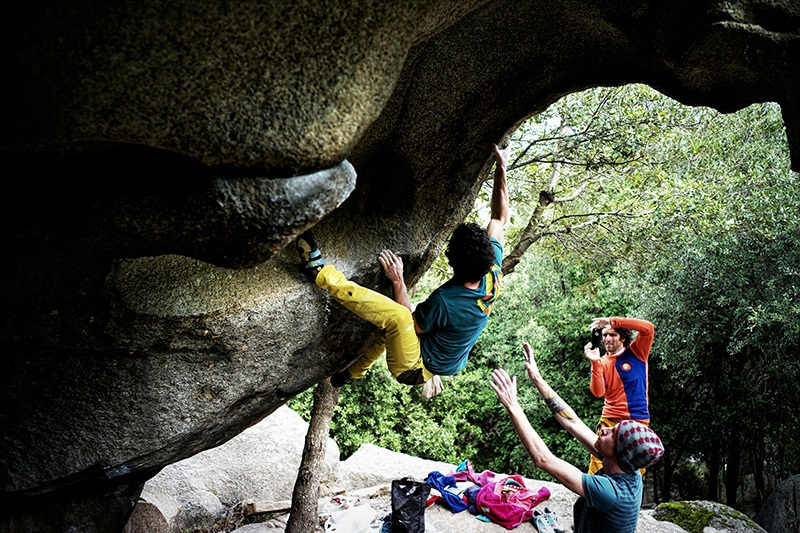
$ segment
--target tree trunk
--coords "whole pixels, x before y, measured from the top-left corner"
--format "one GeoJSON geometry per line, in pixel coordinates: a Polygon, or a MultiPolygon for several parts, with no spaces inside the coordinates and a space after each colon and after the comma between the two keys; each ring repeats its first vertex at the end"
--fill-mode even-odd
{"type": "Polygon", "coordinates": [[[339,397],[339,389],[331,386],[329,381],[326,379],[318,383],[314,391],[310,425],[306,437],[304,449],[297,479],[294,488],[290,513],[285,533],[309,533],[319,530],[318,505],[320,480],[332,415],[339,397]]]}
{"type": "Polygon", "coordinates": [[[754,436],[756,437],[752,452],[752,462],[756,495],[756,500],[754,504],[756,509],[760,509],[764,502],[766,496],[766,492],[764,470],[765,444],[762,432],[757,432],[754,436]]]}
{"type": "Polygon", "coordinates": [[[671,461],[665,461],[663,466],[662,487],[661,494],[662,500],[666,502],[671,501],[672,483],[675,467],[671,461]]]}
{"type": "Polygon", "coordinates": [[[548,196],[544,190],[540,194],[540,200],[529,220],[528,224],[521,234],[518,243],[512,251],[503,259],[502,270],[504,275],[512,273],[524,254],[530,246],[537,242],[543,236],[538,227],[546,207],[552,203],[552,196],[548,196]]]}
{"type": "Polygon", "coordinates": [[[663,469],[663,473],[662,488],[661,493],[662,501],[666,502],[671,501],[672,495],[672,486],[674,477],[675,467],[672,463],[666,463],[663,469]]]}
{"type": "Polygon", "coordinates": [[[737,498],[741,468],[741,449],[739,439],[732,435],[729,440],[728,453],[728,457],[725,480],[726,495],[727,505],[732,508],[736,508],[737,498]]]}
{"type": "Polygon", "coordinates": [[[653,502],[657,505],[661,502],[659,497],[658,482],[658,476],[657,474],[659,470],[662,470],[661,465],[662,464],[658,464],[648,469],[648,473],[652,473],[650,478],[652,482],[653,490],[653,502]]]}
{"type": "Polygon", "coordinates": [[[663,474],[661,488],[661,501],[666,502],[671,501],[672,485],[676,468],[682,456],[681,448],[676,449],[676,447],[669,447],[665,449],[664,457],[658,462],[662,467],[663,474]]]}
{"type": "Polygon", "coordinates": [[[710,447],[709,451],[708,462],[707,494],[706,499],[710,501],[719,502],[719,494],[718,490],[720,467],[720,440],[717,438],[712,438],[709,443],[710,447]]]}

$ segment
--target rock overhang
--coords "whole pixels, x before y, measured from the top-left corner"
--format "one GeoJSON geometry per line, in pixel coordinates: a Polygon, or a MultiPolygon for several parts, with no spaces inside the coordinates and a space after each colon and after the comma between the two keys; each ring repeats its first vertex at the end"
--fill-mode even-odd
{"type": "Polygon", "coordinates": [[[754,102],[777,101],[782,107],[794,163],[798,167],[798,61],[800,37],[798,7],[794,2],[753,3],[455,2],[372,3],[166,3],[110,4],[38,2],[13,6],[3,25],[4,72],[0,165],[15,182],[13,201],[3,216],[4,237],[12,252],[3,267],[3,326],[8,348],[0,366],[8,384],[3,391],[1,497],[22,509],[13,519],[36,525],[35,501],[57,502],[96,530],[111,530],[144,479],[164,465],[224,441],[350,361],[375,331],[338,309],[299,274],[291,241],[298,232],[315,225],[326,255],[353,279],[388,293],[373,256],[385,246],[403,253],[411,281],[430,264],[453,226],[465,216],[491,163],[490,148],[520,121],[568,93],[593,86],[644,82],[685,103],[732,111],[754,102]]]}

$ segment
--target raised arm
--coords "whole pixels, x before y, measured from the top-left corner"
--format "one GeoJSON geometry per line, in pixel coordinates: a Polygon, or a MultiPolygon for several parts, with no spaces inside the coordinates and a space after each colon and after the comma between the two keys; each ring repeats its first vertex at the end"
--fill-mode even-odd
{"type": "Polygon", "coordinates": [[[510,377],[504,369],[495,369],[492,374],[490,385],[496,393],[501,403],[505,408],[523,446],[532,460],[535,466],[547,472],[563,485],[580,496],[584,495],[582,483],[582,473],[579,469],[554,455],[531,425],[517,399],[516,377],[510,377]]]}
{"type": "Polygon", "coordinates": [[[597,327],[604,328],[609,326],[613,328],[624,328],[632,330],[638,333],[635,340],[631,344],[631,349],[639,358],[645,361],[648,359],[654,340],[654,327],[652,323],[646,320],[622,317],[599,317],[593,319],[591,327],[593,328],[597,327]]]}
{"type": "Polygon", "coordinates": [[[500,149],[495,143],[493,146],[496,165],[493,186],[491,204],[491,219],[487,227],[487,232],[489,236],[494,238],[502,243],[504,241],[503,234],[503,230],[508,220],[509,214],[509,200],[506,177],[506,173],[507,163],[510,152],[510,146],[500,149]]]}
{"type": "Polygon", "coordinates": [[[598,348],[593,348],[591,343],[587,343],[584,347],[584,352],[585,356],[591,363],[590,391],[595,397],[600,398],[605,395],[605,387],[604,368],[602,364],[602,359],[598,348]]]}
{"type": "Polygon", "coordinates": [[[561,425],[576,438],[591,453],[596,455],[597,451],[594,446],[597,436],[574,412],[568,404],[558,396],[542,377],[534,358],[532,350],[528,343],[523,343],[523,347],[528,375],[545,401],[545,405],[549,408],[561,425]]]}
{"type": "Polygon", "coordinates": [[[642,360],[647,360],[649,356],[654,340],[654,327],[652,323],[648,321],[640,319],[619,317],[611,317],[610,322],[612,327],[621,327],[630,329],[638,332],[636,339],[632,342],[631,347],[632,351],[642,360]]]}

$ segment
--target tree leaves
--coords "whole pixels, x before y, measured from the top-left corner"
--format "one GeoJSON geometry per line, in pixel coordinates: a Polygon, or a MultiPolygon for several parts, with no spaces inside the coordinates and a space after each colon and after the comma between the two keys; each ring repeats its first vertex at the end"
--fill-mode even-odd
{"type": "MultiPolygon", "coordinates": [[[[532,422],[555,453],[582,468],[588,459],[586,452],[557,425],[525,382],[520,343],[530,342],[545,376],[581,417],[590,424],[600,415],[601,403],[588,392],[588,366],[581,351],[589,336],[589,321],[596,316],[639,316],[655,322],[657,336],[651,359],[651,408],[654,424],[669,449],[668,465],[683,497],[700,498],[704,483],[695,476],[709,472],[699,460],[721,461],[721,473],[738,448],[753,452],[743,466],[758,479],[763,469],[762,494],[775,479],[800,471],[800,415],[794,406],[800,404],[800,358],[796,356],[800,329],[800,177],[789,169],[788,147],[778,105],[761,103],[726,116],[710,109],[685,107],[644,85],[597,89],[567,96],[524,124],[513,135],[508,181],[512,212],[507,234],[504,289],[464,372],[445,381],[445,392],[424,405],[413,388],[397,385],[383,368],[374,368],[366,379],[343,389],[332,429],[345,456],[366,441],[416,455],[455,462],[469,457],[476,467],[542,477],[530,464],[487,382],[490,371],[500,365],[521,378],[520,397],[532,422]]],[[[446,259],[440,256],[411,299],[418,302],[450,275],[446,259]]],[[[485,224],[491,191],[489,182],[481,191],[470,220],[485,224]]],[[[709,479],[704,488],[713,488],[721,480],[709,479]]]]}

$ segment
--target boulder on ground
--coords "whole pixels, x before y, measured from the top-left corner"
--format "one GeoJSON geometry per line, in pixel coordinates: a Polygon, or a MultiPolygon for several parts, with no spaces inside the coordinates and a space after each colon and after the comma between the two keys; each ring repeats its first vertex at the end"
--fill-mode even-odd
{"type": "MultiPolygon", "coordinates": [[[[167,467],[146,483],[142,495],[125,529],[125,533],[180,533],[188,530],[241,531],[282,533],[288,519],[288,507],[300,462],[308,425],[300,416],[284,406],[264,420],[223,445],[167,467]]],[[[333,440],[329,438],[318,503],[320,533],[327,520],[334,514],[342,524],[347,521],[347,513],[368,506],[375,512],[371,532],[380,530],[381,519],[391,512],[390,486],[393,480],[408,476],[423,481],[434,470],[446,475],[456,470],[457,465],[410,456],[366,443],[345,461],[339,462],[339,448],[333,440]]],[[[744,515],[726,506],[711,502],[671,502],[641,513],[636,533],[680,533],[702,531],[705,525],[720,533],[764,533],[763,529],[744,515]]],[[[501,525],[483,521],[466,511],[453,513],[441,499],[426,509],[425,520],[427,533],[502,533],[507,530],[501,525]]],[[[546,487],[551,496],[535,508],[542,511],[546,508],[556,513],[566,531],[571,531],[572,508],[577,496],[560,484],[524,478],[527,487],[535,489],[546,487]]],[[[480,474],[486,469],[473,463],[476,473],[480,474]]],[[[534,531],[533,526],[523,525],[524,530],[534,531]]],[[[495,473],[502,477],[509,473],[495,473]]]]}
{"type": "Polygon", "coordinates": [[[730,507],[716,502],[706,501],[680,501],[660,504],[653,513],[653,517],[658,520],[671,522],[680,526],[684,529],[691,532],[698,531],[706,531],[706,528],[717,533],[753,533],[760,532],[767,533],[757,523],[742,513],[730,507]]]}
{"type": "Polygon", "coordinates": [[[665,521],[659,521],[653,517],[654,510],[645,510],[640,513],[639,521],[637,527],[636,533],[686,533],[686,530],[676,524],[665,521]]]}
{"type": "Polygon", "coordinates": [[[357,451],[340,464],[339,475],[340,484],[347,490],[361,489],[389,483],[393,480],[408,476],[420,481],[425,479],[431,471],[439,471],[443,473],[447,473],[455,470],[456,466],[448,463],[423,459],[392,451],[369,443],[361,444],[357,451]]]}
{"type": "MultiPolygon", "coordinates": [[[[235,505],[248,501],[275,502],[290,500],[301,461],[308,425],[299,415],[284,405],[268,417],[222,445],[166,467],[146,483],[126,528],[126,533],[172,531],[209,527],[224,520],[235,505]],[[161,529],[165,523],[168,529],[161,529]]],[[[337,477],[339,458],[338,444],[328,438],[322,484],[333,485],[337,477]]]]}
{"type": "Polygon", "coordinates": [[[771,533],[797,533],[800,529],[800,482],[800,474],[790,477],[778,484],[767,499],[764,505],[755,518],[756,522],[763,528],[771,533]]]}

